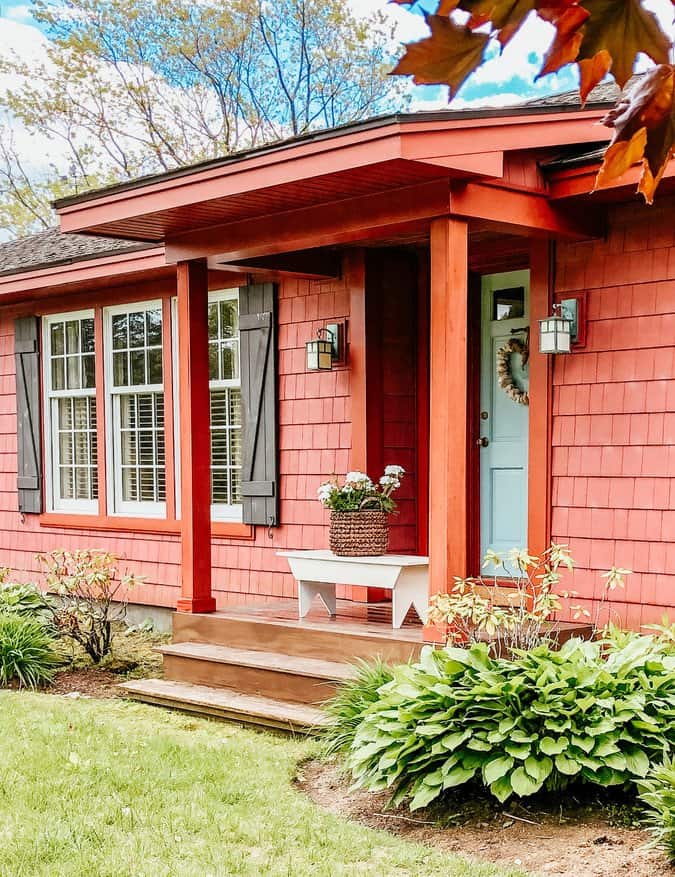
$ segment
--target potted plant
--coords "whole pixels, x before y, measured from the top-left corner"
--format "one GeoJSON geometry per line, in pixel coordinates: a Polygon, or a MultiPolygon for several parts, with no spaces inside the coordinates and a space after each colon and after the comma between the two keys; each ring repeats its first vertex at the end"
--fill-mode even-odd
{"type": "Polygon", "coordinates": [[[322,484],[318,490],[319,501],[331,511],[329,541],[331,551],[338,556],[378,556],[386,553],[388,542],[388,517],[397,508],[392,495],[400,486],[405,470],[397,465],[386,466],[384,473],[376,485],[367,474],[358,471],[348,472],[341,486],[336,478],[322,484]]]}

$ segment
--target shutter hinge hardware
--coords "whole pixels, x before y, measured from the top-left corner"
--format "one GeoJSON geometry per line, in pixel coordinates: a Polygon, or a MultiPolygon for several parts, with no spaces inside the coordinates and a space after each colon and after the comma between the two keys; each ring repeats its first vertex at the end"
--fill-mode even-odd
{"type": "Polygon", "coordinates": [[[274,516],[270,516],[269,519],[268,531],[267,532],[268,539],[273,540],[274,538],[273,527],[275,523],[275,519],[274,516]]]}

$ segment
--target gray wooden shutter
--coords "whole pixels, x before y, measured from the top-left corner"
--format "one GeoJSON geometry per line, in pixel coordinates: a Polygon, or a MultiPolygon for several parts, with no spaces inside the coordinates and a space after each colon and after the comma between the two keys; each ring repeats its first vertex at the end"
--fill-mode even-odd
{"type": "Polygon", "coordinates": [[[279,526],[277,392],[276,289],[272,282],[243,287],[239,289],[241,376],[243,440],[242,467],[243,523],[271,526],[279,526]]]}
{"type": "Polygon", "coordinates": [[[42,479],[40,377],[40,356],[39,352],[40,322],[38,317],[30,316],[15,319],[16,396],[17,410],[17,451],[18,473],[17,482],[19,511],[26,513],[42,513],[42,479]]]}

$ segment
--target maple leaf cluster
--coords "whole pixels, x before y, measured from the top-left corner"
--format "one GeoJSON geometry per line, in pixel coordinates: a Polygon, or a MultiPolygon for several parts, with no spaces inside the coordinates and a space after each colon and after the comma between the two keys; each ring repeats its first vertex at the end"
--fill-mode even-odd
{"type": "MultiPolygon", "coordinates": [[[[435,14],[425,14],[430,31],[429,37],[406,45],[405,53],[392,73],[396,75],[412,75],[416,84],[448,84],[451,100],[469,75],[484,63],[488,46],[493,40],[505,47],[530,15],[534,14],[554,26],[554,36],[537,76],[556,72],[567,64],[576,63],[579,67],[581,100],[583,104],[596,86],[610,73],[623,90],[631,78],[638,53],[644,53],[658,65],[632,83],[603,121],[615,131],[596,183],[599,187],[620,176],[632,165],[641,162],[644,168],[638,189],[650,204],[670,158],[675,157],[675,67],[669,59],[673,41],[663,31],[656,17],[644,7],[641,0],[439,0],[435,14]],[[464,13],[460,22],[456,12],[464,13]]],[[[391,0],[399,5],[412,7],[417,0],[391,0]]]]}

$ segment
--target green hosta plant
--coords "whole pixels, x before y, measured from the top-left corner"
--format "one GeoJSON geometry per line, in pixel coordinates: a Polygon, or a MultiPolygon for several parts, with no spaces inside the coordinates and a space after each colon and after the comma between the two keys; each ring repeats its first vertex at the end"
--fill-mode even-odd
{"type": "Polygon", "coordinates": [[[622,644],[570,640],[557,652],[544,644],[509,659],[491,657],[486,643],[473,644],[470,648],[425,649],[418,664],[393,668],[394,680],[380,689],[378,703],[368,709],[356,732],[347,760],[357,784],[372,790],[391,789],[395,804],[410,798],[412,810],[427,805],[445,790],[472,781],[482,781],[501,802],[513,795],[525,797],[541,790],[561,788],[574,781],[600,785],[622,785],[646,776],[652,763],[660,763],[675,748],[675,655],[672,648],[650,636],[633,635],[622,644]]]}
{"type": "Polygon", "coordinates": [[[656,766],[646,779],[640,783],[640,796],[642,800],[648,807],[648,814],[647,825],[653,837],[653,845],[664,850],[671,864],[675,865],[675,763],[668,758],[662,765],[656,766]]]}
{"type": "Polygon", "coordinates": [[[50,682],[60,661],[54,650],[54,641],[49,632],[40,621],[16,614],[0,613],[0,685],[5,686],[15,681],[21,687],[33,688],[50,682]]]}
{"type": "Polygon", "coordinates": [[[0,612],[16,614],[46,620],[48,612],[46,597],[35,585],[27,584],[10,583],[6,581],[8,570],[0,570],[0,612]]]}

